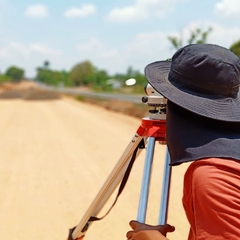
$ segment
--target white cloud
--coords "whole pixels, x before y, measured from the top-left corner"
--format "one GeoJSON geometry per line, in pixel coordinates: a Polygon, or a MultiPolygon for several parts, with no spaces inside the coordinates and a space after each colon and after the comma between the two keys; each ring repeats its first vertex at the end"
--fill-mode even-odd
{"type": "Polygon", "coordinates": [[[16,51],[20,54],[25,57],[25,58],[29,56],[29,49],[24,45],[20,43],[16,42],[12,42],[11,41],[10,46],[11,49],[16,51]]]}
{"type": "Polygon", "coordinates": [[[228,48],[235,42],[240,39],[240,27],[226,27],[221,25],[214,22],[205,21],[203,22],[198,21],[196,22],[192,22],[187,25],[181,32],[172,32],[167,35],[180,37],[184,40],[183,44],[186,45],[188,40],[190,36],[191,31],[195,30],[199,28],[204,31],[208,29],[210,27],[212,28],[212,32],[209,35],[207,41],[208,43],[217,44],[222,46],[228,48]]]}
{"type": "Polygon", "coordinates": [[[48,45],[40,43],[32,43],[31,45],[30,43],[29,49],[32,51],[36,52],[40,54],[47,55],[59,56],[63,54],[62,50],[58,49],[54,49],[49,47],[48,45]]]}
{"type": "Polygon", "coordinates": [[[81,18],[86,17],[92,15],[96,13],[96,7],[92,4],[86,4],[88,5],[83,5],[79,8],[73,7],[66,11],[64,15],[66,16],[64,17],[71,18],[79,17],[81,18]]]}
{"type": "Polygon", "coordinates": [[[7,59],[11,59],[11,57],[15,55],[16,56],[20,56],[23,58],[21,59],[26,59],[29,55],[29,49],[24,45],[20,43],[12,41],[6,46],[0,49],[0,56],[3,58],[7,59]]]}
{"type": "Polygon", "coordinates": [[[82,60],[89,60],[96,66],[101,69],[107,69],[112,68],[114,69],[117,64],[119,57],[119,52],[115,49],[108,49],[102,42],[95,38],[91,38],[87,43],[77,45],[76,47],[79,53],[82,60]]]}
{"type": "Polygon", "coordinates": [[[79,45],[78,44],[77,48],[80,53],[82,60],[87,59],[91,61],[94,65],[102,69],[106,69],[110,74],[114,74],[118,72],[126,72],[127,68],[131,66],[135,69],[139,69],[142,73],[145,66],[152,61],[160,59],[168,59],[171,55],[169,54],[170,46],[167,39],[165,34],[161,32],[154,32],[152,33],[143,33],[138,35],[126,46],[121,49],[110,49],[103,43],[97,39],[91,39],[88,43],[79,45]]]}
{"type": "Polygon", "coordinates": [[[124,22],[135,21],[145,19],[149,17],[150,16],[164,16],[170,11],[174,8],[174,4],[181,2],[188,1],[186,0],[167,0],[169,1],[163,0],[135,0],[135,4],[121,8],[116,8],[114,9],[108,14],[107,19],[111,21],[118,22],[124,22]]]}
{"type": "Polygon", "coordinates": [[[221,17],[228,17],[232,18],[233,17],[240,18],[240,1],[238,0],[221,0],[221,1],[215,4],[215,10],[214,8],[215,13],[221,17]]]}
{"type": "Polygon", "coordinates": [[[25,12],[25,15],[31,17],[46,17],[48,14],[48,10],[46,6],[40,4],[36,4],[34,5],[28,6],[25,12]]]}
{"type": "Polygon", "coordinates": [[[107,18],[108,18],[108,20],[116,22],[129,22],[137,20],[139,20],[143,19],[147,17],[147,13],[146,10],[139,8],[138,8],[135,6],[127,6],[129,7],[119,8],[113,9],[109,14],[107,18]]]}
{"type": "Polygon", "coordinates": [[[217,44],[222,46],[228,48],[235,42],[240,39],[240,26],[236,27],[228,28],[213,22],[205,22],[194,22],[190,23],[180,32],[163,32],[159,31],[151,32],[146,32],[136,35],[134,39],[127,45],[123,51],[118,54],[118,58],[122,59],[122,62],[120,64],[122,72],[126,70],[128,66],[132,66],[134,69],[138,69],[142,72],[147,64],[155,61],[170,59],[176,50],[172,46],[170,42],[167,38],[169,36],[175,36],[183,38],[184,40],[183,44],[186,45],[190,35],[191,31],[199,28],[203,30],[207,30],[210,26],[214,29],[209,35],[207,43],[217,44]]]}
{"type": "Polygon", "coordinates": [[[174,51],[171,48],[170,42],[167,39],[167,33],[159,31],[154,31],[156,32],[147,32],[139,34],[134,38],[132,42],[127,45],[125,49],[125,55],[127,56],[127,60],[128,66],[131,65],[134,69],[138,69],[142,72],[144,72],[144,67],[145,69],[146,65],[152,62],[161,60],[165,60],[171,57],[174,51]]]}
{"type": "Polygon", "coordinates": [[[231,46],[233,42],[237,41],[240,35],[240,27],[227,28],[218,24],[211,22],[193,22],[184,27],[181,32],[163,32],[159,31],[153,32],[144,32],[137,35],[124,47],[117,50],[115,49],[110,49],[103,43],[96,39],[91,39],[88,43],[79,45],[76,47],[80,53],[79,55],[83,61],[84,60],[88,59],[97,67],[106,69],[111,74],[118,72],[125,72],[129,66],[130,66],[143,72],[146,65],[152,62],[160,60],[166,60],[167,58],[171,58],[175,51],[167,37],[170,36],[175,36],[183,38],[184,40],[183,44],[186,45],[190,36],[190,32],[198,28],[205,30],[212,26],[213,30],[208,37],[208,43],[217,44],[227,48],[231,46]]]}
{"type": "Polygon", "coordinates": [[[8,48],[1,48],[0,51],[0,57],[5,58],[7,58],[9,53],[8,48]]]}
{"type": "Polygon", "coordinates": [[[228,48],[235,42],[239,40],[240,40],[240,27],[237,27],[227,28],[215,23],[216,24],[212,24],[213,30],[209,37],[209,42],[218,44],[228,48]]]}
{"type": "Polygon", "coordinates": [[[51,68],[59,70],[66,69],[71,69],[74,65],[80,61],[89,60],[97,67],[101,69],[105,69],[111,74],[126,72],[127,68],[131,66],[135,69],[139,70],[143,72],[146,65],[152,62],[160,60],[164,60],[172,56],[175,51],[172,47],[167,37],[172,35],[185,38],[184,44],[187,44],[190,35],[190,31],[199,28],[206,30],[210,25],[213,29],[208,38],[208,43],[218,44],[227,48],[229,48],[235,41],[239,40],[240,32],[240,26],[232,27],[226,27],[217,23],[204,21],[206,22],[193,22],[184,27],[181,32],[177,31],[171,32],[160,32],[162,31],[144,32],[140,33],[131,39],[129,43],[124,46],[109,47],[108,44],[102,42],[98,39],[94,38],[85,43],[77,45],[77,50],[68,55],[66,53],[70,51],[63,52],[63,50],[55,48],[46,44],[40,43],[25,44],[17,42],[4,43],[0,45],[1,71],[2,71],[11,65],[15,65],[21,67],[26,70],[27,76],[35,76],[36,67],[42,65],[45,60],[50,60],[51,68]]]}
{"type": "Polygon", "coordinates": [[[4,46],[5,47],[0,47],[0,56],[3,64],[1,66],[1,71],[5,70],[11,65],[15,65],[20,67],[26,70],[26,75],[29,77],[35,76],[35,71],[37,66],[41,65],[47,58],[51,63],[54,62],[55,66],[63,69],[67,62],[62,63],[67,60],[63,57],[58,57],[63,55],[63,50],[51,48],[47,45],[39,43],[24,44],[17,42],[11,42],[4,46]]]}
{"type": "Polygon", "coordinates": [[[168,58],[172,56],[170,55],[169,55],[171,50],[169,41],[167,39],[167,34],[163,32],[159,31],[155,31],[157,32],[147,32],[139,34],[135,37],[131,43],[126,46],[126,52],[129,57],[129,58],[134,59],[136,60],[130,62],[137,62],[139,61],[139,60],[146,64],[150,61],[154,61],[163,59],[163,60],[168,58]],[[136,59],[135,58],[137,55],[136,59]]]}

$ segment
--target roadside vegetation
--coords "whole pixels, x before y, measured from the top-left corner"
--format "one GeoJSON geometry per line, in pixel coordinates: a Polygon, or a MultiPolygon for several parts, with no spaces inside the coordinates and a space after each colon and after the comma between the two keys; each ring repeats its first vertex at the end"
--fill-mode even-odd
{"type": "MultiPolygon", "coordinates": [[[[93,91],[130,93],[132,94],[137,93],[143,93],[146,83],[145,75],[129,66],[125,73],[118,73],[111,75],[105,70],[99,69],[88,60],[77,63],[70,71],[66,71],[52,70],[49,60],[44,61],[42,66],[36,68],[36,76],[32,80],[49,85],[59,87],[87,87],[93,91]],[[136,82],[130,89],[126,84],[126,80],[135,78],[136,82]]],[[[189,37],[186,41],[180,33],[178,36],[168,36],[168,39],[175,50],[187,44],[195,44],[206,43],[209,35],[213,30],[210,26],[206,31],[198,28],[190,32],[189,37]]],[[[25,70],[15,66],[10,66],[5,73],[0,73],[0,83],[11,82],[17,83],[22,80],[26,80],[25,75],[25,70]]],[[[240,58],[240,40],[238,40],[228,48],[240,58]]]]}

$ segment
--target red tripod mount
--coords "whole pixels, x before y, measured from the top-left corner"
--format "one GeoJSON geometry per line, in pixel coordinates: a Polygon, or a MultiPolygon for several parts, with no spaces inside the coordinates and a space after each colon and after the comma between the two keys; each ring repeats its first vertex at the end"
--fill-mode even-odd
{"type": "Polygon", "coordinates": [[[163,144],[164,143],[166,143],[166,120],[164,119],[158,119],[142,118],[142,122],[140,127],[138,128],[137,133],[141,136],[153,137],[158,141],[163,144]]]}

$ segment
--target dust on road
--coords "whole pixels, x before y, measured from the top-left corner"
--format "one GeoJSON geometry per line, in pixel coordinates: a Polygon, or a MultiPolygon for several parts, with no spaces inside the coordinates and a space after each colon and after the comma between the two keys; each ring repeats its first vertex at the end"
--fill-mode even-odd
{"type": "MultiPolygon", "coordinates": [[[[84,103],[78,102],[70,98],[57,96],[50,99],[32,99],[28,101],[22,97],[12,98],[3,97],[0,101],[0,187],[1,191],[0,200],[0,217],[2,221],[0,232],[1,239],[24,240],[38,239],[43,240],[55,240],[66,239],[69,229],[77,224],[86,211],[115,165],[139,126],[141,119],[134,118],[84,103]]],[[[126,187],[112,211],[104,220],[92,224],[85,238],[91,240],[101,239],[122,240],[129,229],[128,222],[136,217],[141,185],[145,152],[143,151],[136,161],[126,187]]],[[[173,169],[172,186],[169,213],[169,223],[175,225],[177,231],[169,235],[170,239],[183,240],[187,238],[188,226],[181,204],[182,190],[182,178],[187,165],[183,165],[173,169]]],[[[165,147],[156,143],[152,177],[152,181],[147,220],[148,224],[157,224],[159,207],[161,184],[165,154],[165,147]]],[[[115,194],[113,194],[108,205],[114,200],[115,194]]]]}

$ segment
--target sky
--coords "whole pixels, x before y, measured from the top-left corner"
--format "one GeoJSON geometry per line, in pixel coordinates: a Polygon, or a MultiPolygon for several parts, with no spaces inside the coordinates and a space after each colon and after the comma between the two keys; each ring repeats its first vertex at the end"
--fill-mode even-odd
{"type": "Polygon", "coordinates": [[[98,0],[84,1],[70,0],[66,1],[52,0],[0,0],[0,72],[4,73],[9,66],[16,66],[25,70],[25,75],[30,78],[34,78],[37,68],[43,66],[44,61],[49,61],[51,70],[69,71],[77,64],[88,59],[98,69],[106,70],[109,74],[124,73],[130,67],[143,73],[146,65],[152,62],[171,58],[175,51],[168,39],[169,36],[181,37],[185,46],[191,31],[198,28],[206,31],[210,26],[213,30],[208,37],[208,43],[217,44],[227,48],[240,39],[240,0],[119,0],[98,0]]]}

